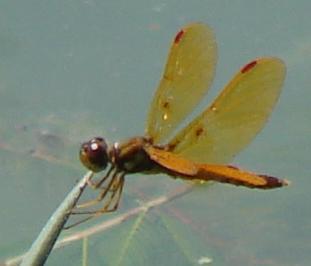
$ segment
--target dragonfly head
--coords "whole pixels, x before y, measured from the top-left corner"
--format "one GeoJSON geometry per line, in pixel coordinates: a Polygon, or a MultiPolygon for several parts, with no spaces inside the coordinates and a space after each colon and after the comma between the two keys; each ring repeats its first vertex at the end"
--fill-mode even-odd
{"type": "Polygon", "coordinates": [[[105,169],[107,165],[109,160],[108,153],[108,146],[104,139],[100,137],[95,137],[88,141],[83,143],[81,146],[79,156],[80,156],[80,160],[85,167],[94,172],[99,172],[105,169]]]}

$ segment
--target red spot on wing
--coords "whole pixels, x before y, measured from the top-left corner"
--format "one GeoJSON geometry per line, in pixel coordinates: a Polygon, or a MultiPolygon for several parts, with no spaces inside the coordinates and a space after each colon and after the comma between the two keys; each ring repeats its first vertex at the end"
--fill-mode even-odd
{"type": "Polygon", "coordinates": [[[254,67],[257,63],[257,61],[253,61],[247,64],[241,69],[241,73],[246,73],[247,72],[254,67]]]}
{"type": "Polygon", "coordinates": [[[175,44],[179,43],[181,39],[185,32],[183,31],[185,30],[180,30],[176,35],[174,41],[175,44]]]}

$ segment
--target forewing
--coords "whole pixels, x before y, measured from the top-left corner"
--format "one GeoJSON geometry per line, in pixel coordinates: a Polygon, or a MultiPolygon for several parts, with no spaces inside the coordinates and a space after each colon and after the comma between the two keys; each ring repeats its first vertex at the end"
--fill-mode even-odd
{"type": "Polygon", "coordinates": [[[233,156],[235,155],[249,143],[264,125],[272,110],[279,96],[286,72],[284,63],[279,58],[262,58],[251,62],[242,68],[209,107],[183,130],[170,142],[169,149],[175,153],[183,155],[184,157],[198,162],[219,163],[226,163],[232,160],[233,156]]]}
{"type": "Polygon", "coordinates": [[[169,136],[172,132],[185,117],[198,103],[208,90],[214,76],[216,60],[217,60],[217,50],[214,35],[211,29],[206,25],[199,23],[195,23],[187,26],[177,33],[172,43],[164,73],[151,104],[147,120],[146,131],[146,135],[152,138],[154,143],[159,143],[169,136]]]}

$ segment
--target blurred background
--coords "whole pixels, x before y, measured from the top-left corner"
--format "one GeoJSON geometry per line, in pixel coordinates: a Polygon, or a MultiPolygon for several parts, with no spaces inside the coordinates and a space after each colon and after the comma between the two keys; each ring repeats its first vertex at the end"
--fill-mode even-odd
{"type": "MultiPolygon", "coordinates": [[[[269,0],[265,1],[228,0],[112,1],[87,0],[75,1],[21,1],[1,0],[0,5],[0,248],[0,261],[3,262],[26,251],[52,213],[86,170],[80,164],[77,156],[80,143],[94,135],[103,135],[111,142],[143,133],[148,107],[163,70],[171,40],[179,29],[190,22],[199,21],[206,23],[213,28],[217,38],[219,53],[217,72],[211,92],[199,107],[197,113],[221,90],[237,70],[252,59],[262,56],[278,56],[287,63],[287,76],[283,91],[277,106],[268,124],[251,145],[235,158],[233,163],[247,169],[287,178],[293,183],[289,187],[270,191],[261,191],[219,184],[197,187],[189,193],[140,215],[133,216],[122,223],[88,238],[88,265],[206,265],[210,263],[214,265],[309,265],[311,258],[310,165],[311,101],[311,38],[310,1],[269,0]]],[[[65,232],[64,236],[113,218],[155,198],[168,195],[185,183],[162,176],[135,175],[127,177],[121,205],[117,213],[103,216],[93,221],[65,232]]],[[[81,265],[83,241],[76,241],[52,253],[46,265],[81,265]]],[[[90,191],[85,197],[94,198],[98,194],[90,191]]]]}

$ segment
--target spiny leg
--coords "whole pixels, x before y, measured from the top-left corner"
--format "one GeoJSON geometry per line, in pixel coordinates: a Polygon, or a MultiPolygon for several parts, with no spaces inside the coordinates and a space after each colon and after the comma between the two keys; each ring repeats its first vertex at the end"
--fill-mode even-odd
{"type": "MultiPolygon", "coordinates": [[[[114,186],[109,198],[102,208],[98,209],[99,210],[82,211],[72,212],[72,214],[99,214],[107,212],[112,212],[116,210],[118,206],[121,196],[123,188],[124,182],[124,177],[125,173],[121,172],[122,173],[116,173],[114,177],[113,178],[113,183],[110,187],[114,186]],[[112,206],[110,205],[114,202],[112,206]]],[[[97,203],[101,201],[106,197],[107,193],[108,193],[106,188],[94,201],[97,203]]]]}
{"type": "MultiPolygon", "coordinates": [[[[115,179],[117,176],[118,170],[114,168],[115,169],[109,169],[109,176],[108,174],[99,181],[100,185],[102,185],[104,181],[109,180],[108,184],[104,187],[103,188],[99,188],[101,192],[100,192],[99,196],[95,199],[87,201],[83,203],[76,205],[76,209],[85,208],[89,207],[96,204],[104,199],[107,194],[111,189],[115,181],[115,179]],[[110,180],[108,179],[110,176],[110,180]]],[[[72,214],[84,214],[84,212],[72,211],[72,214]]]]}
{"type": "Polygon", "coordinates": [[[118,207],[121,197],[123,189],[124,183],[124,173],[121,173],[118,178],[115,190],[111,193],[109,200],[105,203],[103,207],[97,210],[90,211],[86,212],[83,213],[85,214],[92,214],[90,218],[98,216],[101,214],[109,212],[114,212],[118,207]],[[114,202],[114,203],[111,207],[112,202],[114,202]]]}
{"type": "Polygon", "coordinates": [[[88,182],[87,182],[90,188],[91,187],[93,189],[98,189],[109,177],[112,171],[116,169],[112,166],[111,165],[109,169],[106,173],[105,176],[101,177],[97,182],[91,181],[93,180],[88,180],[88,182]]]}
{"type": "Polygon", "coordinates": [[[124,173],[121,173],[117,182],[115,189],[111,195],[109,200],[104,206],[104,207],[98,210],[86,212],[72,213],[73,214],[92,214],[87,217],[76,222],[68,226],[64,227],[64,229],[68,229],[80,224],[86,221],[96,217],[104,213],[111,212],[115,211],[118,207],[121,197],[123,189],[124,183],[124,173]],[[115,203],[112,208],[109,208],[111,203],[114,199],[116,195],[116,198],[115,203]]]}
{"type": "Polygon", "coordinates": [[[109,201],[105,204],[103,208],[100,209],[92,212],[95,214],[101,214],[107,212],[114,212],[118,207],[121,197],[123,189],[124,183],[124,173],[121,173],[117,182],[115,189],[111,194],[109,201]],[[114,203],[111,207],[112,202],[114,202],[114,203]]]}

